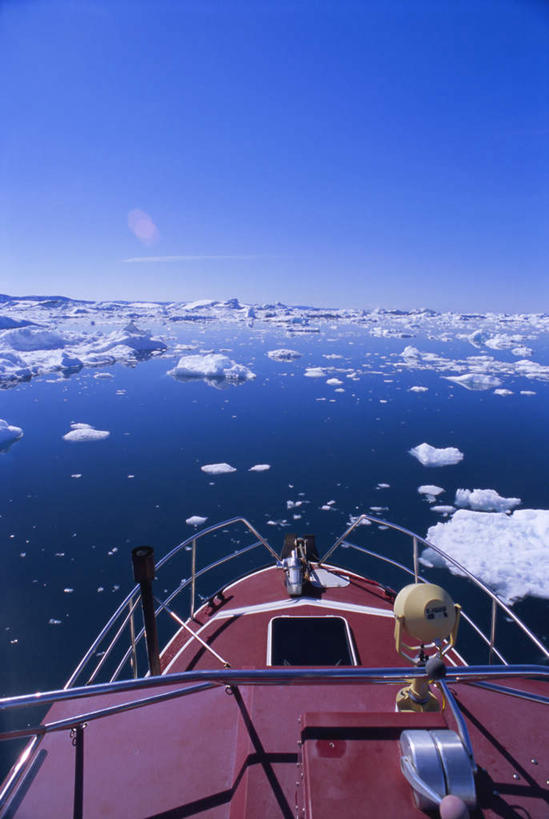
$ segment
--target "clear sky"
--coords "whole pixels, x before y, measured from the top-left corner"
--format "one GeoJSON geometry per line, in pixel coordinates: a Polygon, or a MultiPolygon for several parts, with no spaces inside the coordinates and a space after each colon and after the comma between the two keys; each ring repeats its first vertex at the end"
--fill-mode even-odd
{"type": "Polygon", "coordinates": [[[549,3],[542,0],[250,0],[0,0],[0,292],[58,294],[87,298],[181,299],[238,297],[243,300],[351,306],[430,306],[436,309],[549,311],[548,231],[549,200],[549,3]]]}

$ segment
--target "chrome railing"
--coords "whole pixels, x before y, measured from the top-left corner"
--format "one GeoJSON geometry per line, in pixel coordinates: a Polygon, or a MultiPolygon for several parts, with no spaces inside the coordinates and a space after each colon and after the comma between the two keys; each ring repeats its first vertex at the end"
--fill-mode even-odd
{"type": "MultiPolygon", "coordinates": [[[[230,688],[253,685],[333,685],[372,684],[405,685],[415,678],[424,676],[426,670],[417,667],[403,668],[339,667],[329,669],[309,668],[273,668],[244,670],[230,669],[190,671],[161,676],[118,681],[0,699],[0,713],[6,714],[17,709],[92,698],[99,695],[154,691],[151,695],[93,710],[86,710],[73,716],[20,729],[0,732],[0,741],[32,738],[10,772],[0,793],[0,810],[6,805],[20,780],[31,757],[37,750],[45,735],[59,731],[74,731],[76,751],[79,743],[83,754],[83,730],[89,722],[190,695],[221,686],[230,688]],[[158,693],[153,690],[170,686],[170,690],[158,693]]],[[[528,677],[549,682],[549,668],[537,665],[497,666],[488,665],[448,668],[443,684],[444,694],[467,752],[474,759],[466,724],[447,685],[464,684],[480,685],[499,693],[517,696],[527,695],[528,700],[544,705],[549,704],[549,697],[500,686],[490,682],[495,679],[506,680],[528,677]]],[[[75,794],[77,788],[75,775],[75,794]]]]}
{"type": "Polygon", "coordinates": [[[325,563],[340,545],[364,552],[373,557],[389,563],[403,570],[414,578],[414,582],[428,582],[419,575],[419,544],[436,552],[447,564],[451,564],[459,575],[464,576],[489,598],[491,602],[490,627],[490,637],[486,636],[478,626],[462,611],[462,615],[487,645],[489,649],[489,663],[494,655],[504,664],[508,663],[495,646],[496,624],[498,610],[502,611],[521,631],[542,654],[545,658],[549,660],[549,651],[543,644],[512,610],[484,583],[450,555],[412,531],[401,526],[367,514],[361,514],[334,543],[321,558],[320,563],[325,563]],[[359,526],[363,525],[364,521],[378,524],[389,529],[402,533],[411,539],[413,572],[399,563],[384,556],[347,542],[348,536],[359,526]]]}
{"type": "MultiPolygon", "coordinates": [[[[419,571],[419,546],[431,549],[443,558],[446,563],[452,565],[458,574],[470,580],[490,602],[490,625],[487,633],[462,609],[462,617],[487,648],[489,664],[494,660],[505,665],[509,662],[495,643],[497,616],[500,611],[520,629],[521,633],[548,660],[549,651],[522,621],[491,589],[451,556],[414,532],[404,527],[367,514],[361,514],[336,540],[321,558],[321,563],[326,563],[338,548],[346,548],[395,567],[415,582],[429,582],[419,571]],[[366,521],[400,533],[409,538],[411,547],[411,568],[388,556],[347,541],[349,536],[366,521]]],[[[156,615],[167,614],[173,621],[182,620],[170,608],[172,602],[190,587],[189,616],[193,618],[196,611],[196,581],[214,569],[262,546],[268,551],[276,566],[280,558],[270,545],[245,518],[235,517],[201,530],[175,546],[157,562],[156,569],[160,569],[183,551],[191,551],[191,574],[166,596],[164,600],[157,600],[156,615]],[[198,543],[203,537],[238,524],[243,525],[247,532],[256,538],[254,542],[220,558],[201,568],[197,568],[198,543]]],[[[145,627],[136,628],[134,621],[135,611],[140,601],[140,590],[137,584],[128,594],[107,622],[79,663],[64,687],[70,690],[87,672],[86,684],[94,684],[111,656],[114,648],[122,642],[125,631],[129,629],[129,642],[109,679],[115,682],[127,667],[134,678],[139,677],[137,648],[144,641],[145,627]],[[114,632],[103,652],[97,650],[106,644],[106,638],[114,632]],[[92,668],[92,662],[96,654],[100,655],[92,668]]],[[[465,661],[456,653],[459,660],[465,661]]]]}
{"type": "MultiPolygon", "coordinates": [[[[156,563],[157,572],[182,551],[191,549],[191,576],[177,586],[156,610],[157,615],[161,613],[166,605],[190,586],[191,591],[190,616],[195,615],[196,587],[196,579],[214,569],[262,545],[278,563],[278,555],[270,545],[245,518],[235,517],[201,530],[183,541],[173,548],[156,563]],[[255,542],[224,556],[201,569],[196,569],[197,545],[198,541],[214,532],[240,524],[256,538],[255,542]]],[[[132,676],[138,677],[137,659],[137,647],[144,636],[144,627],[135,634],[134,613],[140,601],[140,587],[136,584],[122,601],[90,646],[72,673],[65,686],[67,689],[72,688],[82,675],[87,672],[87,684],[93,683],[111,655],[128,626],[130,633],[130,645],[110,680],[115,680],[129,661],[131,666],[132,676]],[[116,627],[116,631],[104,651],[99,652],[106,638],[116,627]],[[98,652],[100,656],[93,669],[89,671],[90,665],[98,652]]]]}

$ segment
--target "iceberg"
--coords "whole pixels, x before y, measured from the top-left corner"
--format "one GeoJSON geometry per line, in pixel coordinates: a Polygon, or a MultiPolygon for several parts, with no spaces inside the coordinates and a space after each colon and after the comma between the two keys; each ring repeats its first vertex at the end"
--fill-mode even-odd
{"type": "Polygon", "coordinates": [[[492,389],[501,385],[501,380],[495,376],[487,375],[483,373],[466,373],[460,376],[442,376],[446,380],[451,381],[469,390],[487,390],[492,389]]]}
{"type": "MultiPolygon", "coordinates": [[[[482,512],[461,509],[457,511],[449,521],[439,523],[428,529],[427,538],[431,543],[446,552],[496,591],[505,602],[511,603],[527,595],[545,598],[549,597],[549,562],[547,558],[547,544],[549,540],[549,510],[528,509],[515,511],[509,515],[502,512],[482,512]]],[[[446,561],[432,549],[427,549],[422,553],[421,560],[436,566],[446,566],[446,561]]],[[[447,564],[453,574],[462,574],[457,567],[447,564]]]]}
{"type": "Polygon", "coordinates": [[[201,466],[201,470],[207,474],[216,475],[229,473],[236,472],[237,469],[226,463],[224,461],[223,463],[209,464],[201,466]]]}
{"type": "Polygon", "coordinates": [[[266,355],[273,360],[278,361],[292,361],[299,358],[303,355],[297,351],[290,349],[276,349],[267,352],[266,355]]]}
{"type": "Polygon", "coordinates": [[[18,352],[59,349],[65,346],[66,341],[62,336],[55,332],[47,329],[34,329],[26,327],[24,328],[14,329],[5,331],[1,338],[2,344],[18,352]]]}
{"type": "Polygon", "coordinates": [[[432,446],[426,443],[423,443],[409,450],[409,453],[419,460],[422,465],[428,467],[438,467],[457,464],[463,459],[464,455],[460,450],[454,447],[438,448],[432,446]]]}
{"type": "Polygon", "coordinates": [[[110,432],[105,430],[99,430],[86,423],[71,423],[71,429],[69,432],[62,436],[64,440],[71,442],[87,442],[103,440],[109,437],[110,432]]]}
{"type": "Polygon", "coordinates": [[[457,489],[454,504],[459,507],[468,507],[473,510],[491,512],[508,512],[521,504],[521,499],[514,497],[507,498],[500,496],[496,490],[492,489],[457,489]]]}
{"type": "Polygon", "coordinates": [[[176,366],[167,373],[178,380],[188,381],[204,379],[208,382],[221,382],[226,381],[240,383],[255,378],[255,374],[248,367],[236,363],[225,355],[219,354],[202,354],[182,356],[176,366]]]}
{"type": "Polygon", "coordinates": [[[7,423],[4,419],[0,419],[0,450],[4,450],[8,448],[16,441],[23,437],[23,430],[19,427],[7,423]]]}

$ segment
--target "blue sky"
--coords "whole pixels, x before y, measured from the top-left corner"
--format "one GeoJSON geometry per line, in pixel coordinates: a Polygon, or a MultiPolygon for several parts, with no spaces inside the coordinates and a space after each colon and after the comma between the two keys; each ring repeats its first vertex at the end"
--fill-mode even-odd
{"type": "Polygon", "coordinates": [[[541,0],[332,1],[133,0],[0,0],[0,293],[61,293],[82,298],[178,299],[239,297],[243,300],[334,305],[432,306],[436,309],[532,311],[548,310],[549,5],[541,0]]]}

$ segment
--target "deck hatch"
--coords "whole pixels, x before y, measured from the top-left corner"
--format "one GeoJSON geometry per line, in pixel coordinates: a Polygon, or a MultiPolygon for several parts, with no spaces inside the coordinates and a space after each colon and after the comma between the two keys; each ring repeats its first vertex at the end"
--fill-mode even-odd
{"type": "Polygon", "coordinates": [[[345,618],[338,616],[316,616],[310,617],[280,616],[272,619],[269,624],[267,665],[276,666],[349,666],[357,664],[352,644],[349,626],[345,618]]]}

